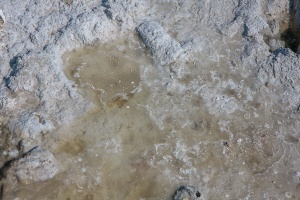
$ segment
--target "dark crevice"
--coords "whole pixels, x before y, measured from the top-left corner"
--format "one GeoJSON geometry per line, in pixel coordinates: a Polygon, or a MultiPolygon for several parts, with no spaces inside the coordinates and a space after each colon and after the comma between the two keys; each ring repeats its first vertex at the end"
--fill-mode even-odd
{"type": "Polygon", "coordinates": [[[112,19],[112,12],[110,10],[111,7],[110,6],[108,0],[102,0],[101,6],[105,8],[104,12],[109,19],[112,19]]]}
{"type": "Polygon", "coordinates": [[[101,6],[106,7],[108,3],[108,0],[102,0],[101,6]]]}
{"type": "Polygon", "coordinates": [[[0,173],[0,178],[3,179],[1,178],[6,178],[6,175],[8,170],[14,161],[16,161],[16,159],[11,159],[13,160],[10,160],[6,162],[5,163],[3,166],[2,168],[1,166],[0,173]]]}
{"type": "Polygon", "coordinates": [[[300,1],[298,0],[290,0],[289,3],[289,13],[282,18],[284,20],[278,19],[277,18],[278,25],[275,24],[276,20],[269,20],[270,27],[274,27],[279,26],[279,33],[274,34],[268,34],[264,35],[264,42],[270,46],[270,52],[274,53],[278,48],[283,48],[281,47],[287,48],[291,50],[296,53],[297,53],[300,42],[300,1]]]}
{"type": "Polygon", "coordinates": [[[193,199],[197,199],[201,197],[201,193],[194,187],[192,186],[180,186],[173,196],[173,198],[171,199],[176,200],[193,199]]]}
{"type": "Polygon", "coordinates": [[[4,199],[3,198],[4,186],[5,185],[1,185],[0,192],[0,200],[4,199]]]}
{"type": "Polygon", "coordinates": [[[5,162],[3,166],[3,167],[0,168],[0,177],[1,179],[6,177],[7,172],[8,170],[14,162],[22,158],[23,158],[29,154],[29,153],[38,148],[38,146],[36,146],[34,147],[28,151],[19,156],[15,158],[5,162]]]}
{"type": "Polygon", "coordinates": [[[7,76],[3,78],[4,82],[6,87],[10,88],[11,77],[13,77],[17,75],[19,71],[18,66],[18,61],[20,57],[18,56],[16,56],[12,58],[9,63],[11,70],[10,74],[7,76]]]}
{"type": "Polygon", "coordinates": [[[299,45],[299,41],[295,35],[294,32],[290,26],[289,28],[282,33],[280,39],[284,41],[285,42],[285,46],[286,48],[290,48],[293,52],[297,52],[298,47],[299,45]]]}
{"type": "Polygon", "coordinates": [[[289,27],[284,31],[282,33],[280,39],[284,41],[285,42],[285,46],[286,48],[290,48],[293,52],[297,52],[298,47],[300,42],[300,9],[299,11],[300,6],[300,2],[297,0],[290,0],[290,8],[289,6],[290,18],[289,27]]]}
{"type": "Polygon", "coordinates": [[[112,14],[110,10],[106,9],[104,11],[106,15],[109,19],[112,19],[112,14]]]}

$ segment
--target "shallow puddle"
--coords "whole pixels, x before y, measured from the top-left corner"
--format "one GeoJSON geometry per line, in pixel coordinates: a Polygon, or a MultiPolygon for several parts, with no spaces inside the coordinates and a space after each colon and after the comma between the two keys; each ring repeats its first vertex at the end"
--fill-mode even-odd
{"type": "Polygon", "coordinates": [[[87,89],[80,91],[87,94],[96,102],[100,100],[103,106],[111,105],[115,103],[119,106],[123,104],[122,101],[131,97],[135,92],[140,83],[140,69],[141,65],[149,64],[150,60],[144,53],[144,50],[139,46],[131,42],[130,43],[128,38],[127,40],[116,41],[115,43],[107,44],[102,48],[90,46],[79,50],[75,50],[64,55],[64,58],[67,64],[66,74],[72,79],[73,79],[78,86],[87,89]]]}

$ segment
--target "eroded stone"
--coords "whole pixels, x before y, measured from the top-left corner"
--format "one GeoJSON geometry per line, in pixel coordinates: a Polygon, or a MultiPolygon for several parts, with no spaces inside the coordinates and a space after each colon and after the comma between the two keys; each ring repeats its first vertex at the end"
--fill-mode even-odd
{"type": "Polygon", "coordinates": [[[22,183],[28,184],[33,182],[34,181],[45,181],[52,178],[59,172],[58,163],[51,152],[48,151],[48,150],[37,147],[32,150],[24,155],[24,156],[12,162],[7,173],[7,179],[10,180],[16,179],[22,183]]]}
{"type": "Polygon", "coordinates": [[[161,26],[158,22],[152,21],[147,21],[147,20],[143,22],[136,28],[137,32],[141,39],[145,44],[151,51],[155,59],[157,59],[160,64],[165,65],[172,63],[170,62],[175,62],[177,57],[182,53],[183,53],[183,50],[178,42],[171,38],[161,26]]]}

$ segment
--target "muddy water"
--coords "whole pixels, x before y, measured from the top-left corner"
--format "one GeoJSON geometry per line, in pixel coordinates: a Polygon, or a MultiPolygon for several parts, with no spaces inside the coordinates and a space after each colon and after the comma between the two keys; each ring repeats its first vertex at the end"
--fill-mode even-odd
{"type": "Polygon", "coordinates": [[[140,82],[140,65],[149,64],[149,59],[143,53],[143,49],[137,46],[133,42],[129,43],[129,39],[108,45],[103,48],[91,47],[86,47],[78,51],[71,52],[64,55],[66,61],[69,68],[65,71],[69,77],[75,80],[75,84],[86,89],[82,92],[90,96],[96,104],[98,100],[104,106],[108,106],[108,104],[112,104],[120,98],[130,98],[130,94],[133,95],[140,82]]]}
{"type": "Polygon", "coordinates": [[[150,57],[135,37],[130,36],[108,44],[75,50],[64,55],[65,73],[83,95],[95,103],[96,108],[84,118],[76,121],[70,126],[61,128],[55,135],[48,147],[62,164],[60,174],[45,182],[19,186],[7,197],[25,199],[170,199],[180,185],[192,185],[198,188],[203,199],[297,199],[299,195],[298,187],[299,183],[297,161],[299,153],[297,126],[297,118],[284,108],[284,103],[277,97],[284,92],[269,84],[263,85],[256,84],[250,68],[237,59],[242,47],[239,40],[221,40],[207,47],[201,54],[193,55],[191,59],[178,63],[186,68],[189,72],[179,80],[171,79],[161,72],[162,68],[153,65],[150,57]]]}

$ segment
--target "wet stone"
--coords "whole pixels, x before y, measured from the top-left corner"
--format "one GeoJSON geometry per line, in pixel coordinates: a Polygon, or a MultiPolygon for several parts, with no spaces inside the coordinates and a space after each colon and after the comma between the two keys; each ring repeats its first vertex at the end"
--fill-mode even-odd
{"type": "Polygon", "coordinates": [[[173,196],[173,200],[195,200],[200,199],[201,195],[201,194],[198,189],[192,186],[181,186],[175,193],[174,198],[173,196]]]}

